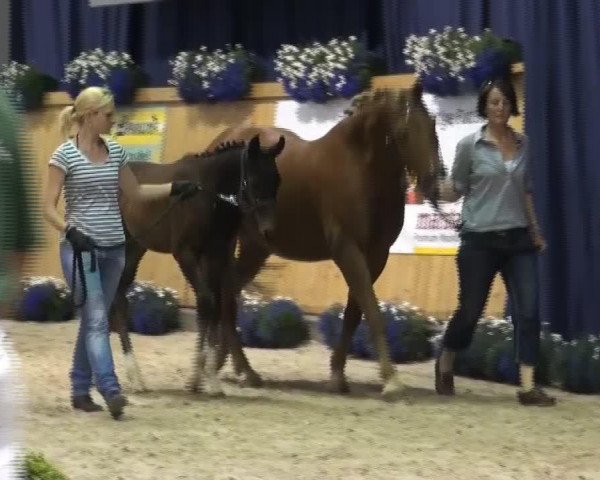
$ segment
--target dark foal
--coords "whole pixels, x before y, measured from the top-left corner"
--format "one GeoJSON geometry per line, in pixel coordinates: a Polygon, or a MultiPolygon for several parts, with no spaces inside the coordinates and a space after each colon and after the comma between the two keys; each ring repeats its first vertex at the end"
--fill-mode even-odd
{"type": "Polygon", "coordinates": [[[275,160],[286,142],[282,136],[272,147],[262,148],[257,135],[247,142],[220,145],[213,151],[197,155],[190,154],[171,164],[132,163],[131,168],[138,180],[144,183],[162,183],[181,180],[197,181],[202,189],[193,197],[172,205],[176,198],[144,203],[129,203],[121,196],[121,209],[127,236],[126,263],[113,306],[111,325],[119,334],[126,361],[128,377],[137,391],[146,389],[134,355],[128,329],[126,291],[135,279],[138,265],[147,250],[172,254],[196,294],[198,333],[195,365],[190,387],[196,392],[202,384],[202,369],[207,379],[206,392],[212,395],[223,394],[217,378],[216,351],[219,342],[218,323],[222,313],[222,307],[231,304],[222,296],[233,295],[232,283],[234,251],[239,228],[243,224],[259,236],[267,236],[273,228],[276,200],[280,179],[275,160]]]}

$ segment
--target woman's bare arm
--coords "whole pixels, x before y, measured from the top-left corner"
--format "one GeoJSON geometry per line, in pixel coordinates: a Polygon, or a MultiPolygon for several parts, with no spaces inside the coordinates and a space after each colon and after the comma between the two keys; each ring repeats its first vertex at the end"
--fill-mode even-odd
{"type": "Polygon", "coordinates": [[[163,198],[167,197],[170,193],[172,187],[171,183],[159,184],[140,184],[135,176],[129,167],[126,165],[121,169],[120,176],[120,188],[127,197],[135,201],[145,201],[163,198]]]}
{"type": "Polygon", "coordinates": [[[62,232],[66,231],[67,225],[57,208],[62,189],[64,184],[65,174],[60,168],[50,165],[44,196],[44,217],[53,227],[62,232]]]}

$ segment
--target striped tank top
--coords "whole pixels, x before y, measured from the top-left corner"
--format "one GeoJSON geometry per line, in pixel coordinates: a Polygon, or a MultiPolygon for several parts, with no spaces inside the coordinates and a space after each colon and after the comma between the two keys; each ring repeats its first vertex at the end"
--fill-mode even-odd
{"type": "Polygon", "coordinates": [[[120,169],[128,162],[127,153],[119,144],[111,140],[105,140],[108,151],[108,160],[103,163],[92,163],[76,146],[73,140],[68,140],[57,148],[50,160],[49,164],[60,168],[65,174],[65,180],[63,189],[65,200],[65,220],[70,226],[74,226],[84,233],[92,238],[99,247],[110,247],[125,244],[125,238],[120,208],[118,202],[120,169]]]}

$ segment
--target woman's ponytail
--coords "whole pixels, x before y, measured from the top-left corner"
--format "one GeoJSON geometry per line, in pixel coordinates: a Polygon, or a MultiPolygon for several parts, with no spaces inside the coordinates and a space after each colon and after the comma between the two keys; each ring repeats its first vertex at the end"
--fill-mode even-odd
{"type": "Polygon", "coordinates": [[[59,115],[59,121],[60,129],[61,133],[65,139],[68,139],[74,124],[74,106],[68,106],[63,109],[59,115]]]}

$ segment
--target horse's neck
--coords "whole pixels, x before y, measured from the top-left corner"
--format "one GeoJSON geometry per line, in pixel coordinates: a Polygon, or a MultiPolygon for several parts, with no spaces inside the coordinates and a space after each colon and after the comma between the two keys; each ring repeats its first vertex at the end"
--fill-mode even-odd
{"type": "Polygon", "coordinates": [[[351,136],[351,143],[360,150],[366,160],[369,169],[375,176],[391,176],[395,178],[401,178],[404,174],[404,170],[402,159],[394,140],[392,132],[392,127],[383,113],[377,114],[371,112],[368,114],[362,114],[350,119],[354,121],[349,124],[348,134],[351,136]]]}
{"type": "Polygon", "coordinates": [[[234,149],[218,153],[199,159],[201,167],[201,181],[205,182],[218,192],[224,194],[236,194],[239,188],[241,173],[241,159],[242,151],[239,147],[234,149]]]}

